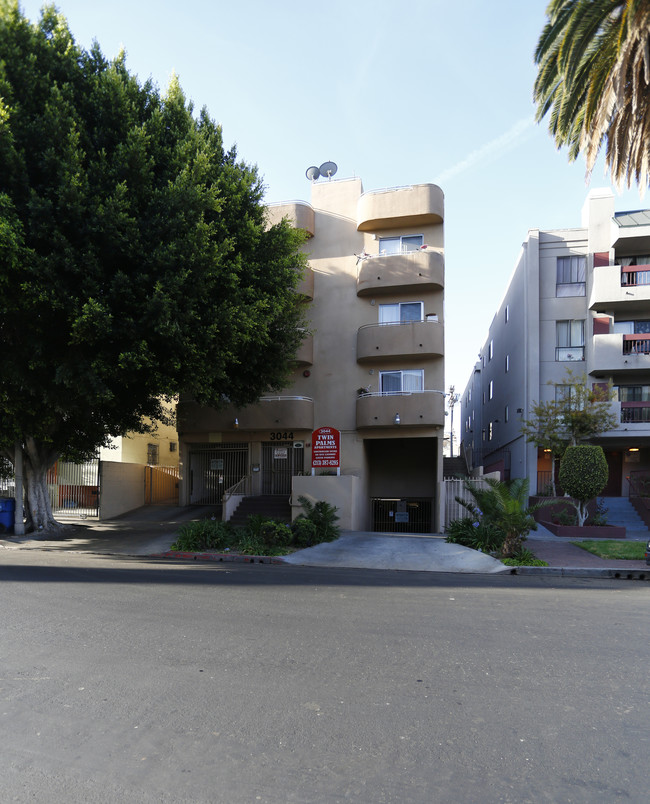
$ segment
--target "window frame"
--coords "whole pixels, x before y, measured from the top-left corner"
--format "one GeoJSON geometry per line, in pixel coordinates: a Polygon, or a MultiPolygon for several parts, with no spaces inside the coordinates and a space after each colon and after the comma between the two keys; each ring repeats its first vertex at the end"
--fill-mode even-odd
{"type": "Polygon", "coordinates": [[[379,238],[379,256],[389,256],[410,253],[420,250],[424,244],[424,234],[409,234],[407,235],[402,235],[382,237],[379,238]],[[404,248],[406,240],[419,238],[420,241],[418,246],[414,248],[404,248]],[[399,246],[398,250],[390,250],[382,249],[382,244],[387,243],[388,242],[398,242],[399,246]]]}
{"type": "Polygon", "coordinates": [[[397,369],[393,370],[379,371],[379,393],[382,395],[418,393],[424,391],[424,369],[397,369]],[[383,389],[384,377],[391,375],[397,375],[400,374],[400,390],[388,391],[383,389]],[[405,375],[417,375],[420,379],[420,389],[404,389],[404,379],[405,375]]]}

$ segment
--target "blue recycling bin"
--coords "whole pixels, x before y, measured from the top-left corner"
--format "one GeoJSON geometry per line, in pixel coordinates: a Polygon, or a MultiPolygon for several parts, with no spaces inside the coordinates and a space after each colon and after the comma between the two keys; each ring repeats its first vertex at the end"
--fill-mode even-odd
{"type": "Polygon", "coordinates": [[[13,533],[14,528],[15,506],[15,498],[0,498],[0,533],[13,533]]]}

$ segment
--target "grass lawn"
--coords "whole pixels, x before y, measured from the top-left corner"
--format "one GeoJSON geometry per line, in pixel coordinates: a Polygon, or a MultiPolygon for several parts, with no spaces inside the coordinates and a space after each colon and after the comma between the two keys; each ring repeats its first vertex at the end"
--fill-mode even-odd
{"type": "Polygon", "coordinates": [[[643,560],[645,556],[646,541],[594,540],[585,540],[572,542],[575,545],[602,558],[611,559],[643,560]]]}

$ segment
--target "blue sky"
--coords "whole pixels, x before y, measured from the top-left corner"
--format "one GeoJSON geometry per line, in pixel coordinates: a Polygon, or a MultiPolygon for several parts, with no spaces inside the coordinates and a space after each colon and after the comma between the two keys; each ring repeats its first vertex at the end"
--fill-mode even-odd
{"type": "MultiPolygon", "coordinates": [[[[529,228],[578,227],[587,190],[610,185],[599,161],[590,184],[586,184],[584,162],[568,163],[565,151],[557,151],[544,123],[535,125],[532,92],[535,75],[533,53],[545,20],[546,0],[466,0],[461,4],[442,0],[331,0],[325,3],[258,0],[155,0],[62,0],[58,4],[78,42],[87,48],[96,38],[106,56],[114,56],[124,46],[129,69],[143,80],[150,77],[163,89],[175,71],[188,98],[222,124],[226,145],[236,144],[240,158],[258,165],[267,187],[267,202],[310,198],[305,169],[331,159],[338,164],[337,179],[360,175],[365,190],[429,182],[439,183],[446,195],[446,384],[463,390],[529,228]]],[[[619,195],[618,210],[648,207],[635,188],[619,195]]],[[[26,16],[37,19],[41,2],[21,2],[26,16]]]]}

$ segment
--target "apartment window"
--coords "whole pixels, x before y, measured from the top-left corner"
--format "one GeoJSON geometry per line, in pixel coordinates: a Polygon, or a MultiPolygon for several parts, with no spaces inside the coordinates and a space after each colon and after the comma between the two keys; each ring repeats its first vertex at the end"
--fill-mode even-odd
{"type": "Polygon", "coordinates": [[[556,297],[585,296],[585,284],[586,262],[585,256],[577,255],[557,257],[556,297]]]}
{"type": "Polygon", "coordinates": [[[566,402],[570,402],[575,399],[576,390],[574,385],[556,384],[555,387],[555,401],[558,405],[566,402]]]}
{"type": "Polygon", "coordinates": [[[507,404],[504,408],[504,421],[505,423],[509,422],[509,407],[507,404]]]}
{"type": "Polygon", "coordinates": [[[509,319],[509,306],[507,303],[505,306],[504,315],[505,323],[508,323],[509,319]]]}
{"type": "Polygon", "coordinates": [[[508,353],[505,357],[505,373],[508,373],[509,371],[510,366],[509,365],[509,355],[508,353]]]}
{"type": "Polygon", "coordinates": [[[419,322],[423,320],[423,302],[403,302],[405,303],[385,304],[379,304],[379,324],[385,324],[419,322]]]}
{"type": "Polygon", "coordinates": [[[584,360],[584,320],[566,320],[556,322],[556,361],[580,361],[584,360]]]}
{"type": "Polygon", "coordinates": [[[492,380],[490,380],[489,385],[488,398],[491,400],[493,398],[494,392],[494,384],[492,380]]]}
{"type": "Polygon", "coordinates": [[[147,446],[147,465],[158,465],[159,461],[159,444],[149,443],[147,446]]]}
{"type": "Polygon", "coordinates": [[[637,255],[632,257],[620,257],[620,264],[622,268],[621,281],[621,286],[631,286],[646,285],[650,284],[650,270],[625,270],[639,266],[646,268],[650,263],[650,255],[637,255]]]}
{"type": "Polygon", "coordinates": [[[172,442],[169,442],[169,451],[172,452],[176,452],[177,450],[177,442],[172,442]]]}
{"type": "Polygon", "coordinates": [[[638,385],[634,386],[618,386],[618,400],[621,402],[650,402],[650,386],[646,385],[638,385]]]}
{"type": "Polygon", "coordinates": [[[488,362],[492,360],[493,356],[493,342],[492,339],[489,343],[488,350],[488,362]]]}
{"type": "Polygon", "coordinates": [[[406,236],[398,236],[394,237],[380,238],[379,243],[379,253],[387,255],[404,253],[419,250],[423,245],[423,235],[408,235],[406,236]]]}
{"type": "Polygon", "coordinates": [[[488,427],[488,441],[491,441],[493,438],[493,422],[489,422],[488,427]]]}
{"type": "Polygon", "coordinates": [[[380,392],[383,394],[400,393],[417,392],[424,390],[424,369],[411,369],[413,370],[380,371],[380,392]]]}
{"type": "Polygon", "coordinates": [[[650,320],[630,320],[628,321],[615,321],[613,325],[613,332],[621,334],[650,334],[650,320]]]}

